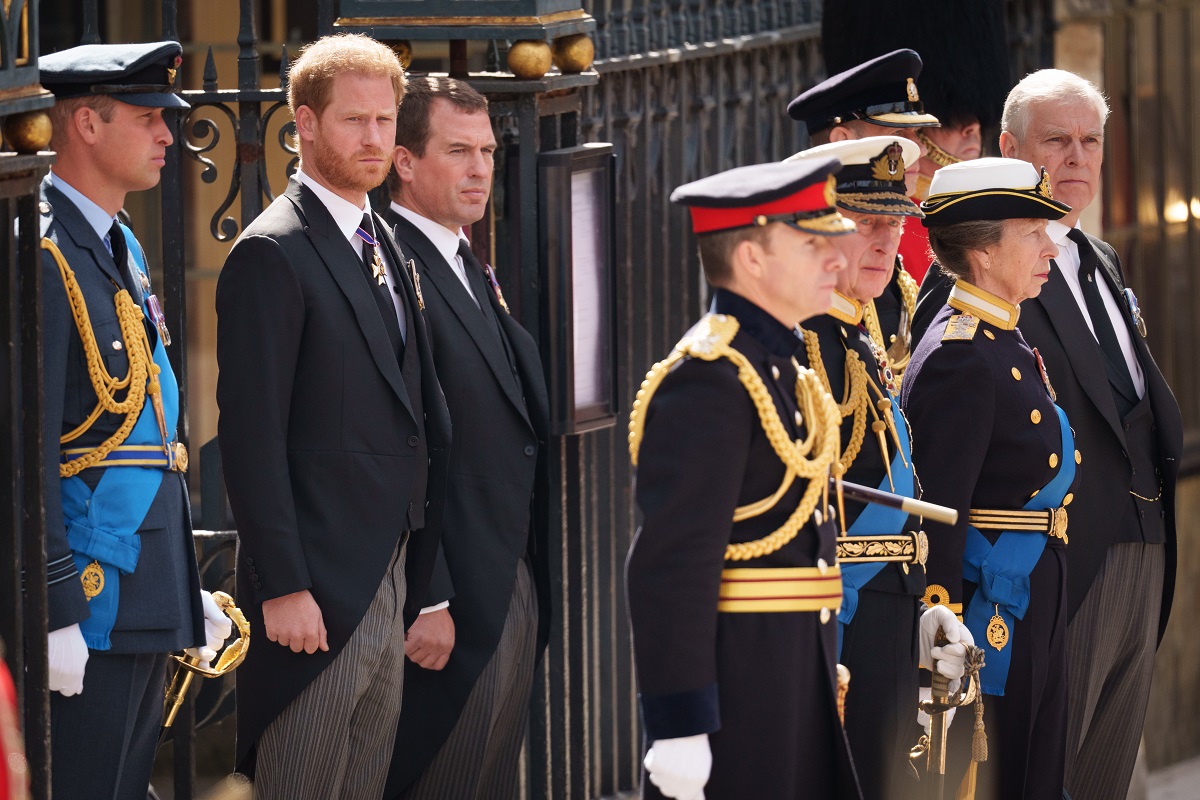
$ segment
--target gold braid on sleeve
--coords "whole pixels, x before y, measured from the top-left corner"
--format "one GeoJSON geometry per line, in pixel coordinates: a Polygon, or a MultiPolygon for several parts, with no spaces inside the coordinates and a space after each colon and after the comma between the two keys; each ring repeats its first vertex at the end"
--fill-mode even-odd
{"type": "Polygon", "coordinates": [[[161,399],[161,389],[158,378],[160,367],[153,362],[153,353],[142,321],[143,314],[126,289],[118,290],[114,300],[120,330],[127,347],[129,370],[122,379],[109,375],[97,344],[84,297],[74,273],[56,244],[48,238],[43,238],[40,246],[54,257],[65,287],[68,301],[83,346],[89,378],[98,399],[97,404],[86,420],[76,428],[60,438],[62,445],[74,440],[90,429],[102,413],[124,414],[125,418],[115,432],[94,450],[59,466],[60,477],[71,477],[103,460],[114,449],[124,442],[138,419],[148,393],[157,406],[161,399]],[[124,400],[117,400],[117,391],[127,390],[124,400]]]}
{"type": "MultiPolygon", "coordinates": [[[[826,488],[830,468],[838,456],[841,417],[836,404],[824,389],[815,373],[798,365],[795,386],[797,405],[807,423],[807,433],[802,440],[793,440],[783,424],[766,384],[749,360],[730,344],[738,329],[737,320],[731,316],[710,314],[703,318],[679,343],[668,357],[651,368],[640,388],[631,411],[629,426],[629,444],[632,462],[635,466],[644,430],[644,416],[653,394],[674,364],[687,356],[709,361],[726,358],[737,367],[739,380],[751,398],[768,441],[786,468],[783,490],[797,477],[810,481],[796,508],[780,528],[761,539],[727,545],[725,560],[741,561],[759,557],[777,551],[793,539],[811,516],[826,488]]],[[[735,512],[735,521],[754,515],[735,512]]],[[[781,490],[772,497],[777,503],[781,490]]]]}

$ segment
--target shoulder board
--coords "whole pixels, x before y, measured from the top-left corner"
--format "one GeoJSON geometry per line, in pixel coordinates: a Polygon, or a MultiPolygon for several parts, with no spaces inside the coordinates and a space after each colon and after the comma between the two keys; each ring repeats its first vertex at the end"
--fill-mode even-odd
{"type": "Polygon", "coordinates": [[[43,200],[39,203],[40,223],[40,236],[45,236],[53,220],[53,210],[49,202],[43,200]]]}
{"type": "Polygon", "coordinates": [[[957,314],[950,317],[946,326],[942,341],[969,341],[973,339],[977,331],[980,320],[976,317],[968,314],[957,314]]]}
{"type": "Polygon", "coordinates": [[[684,355],[711,361],[721,357],[736,335],[739,328],[738,320],[730,315],[709,313],[702,318],[683,337],[674,349],[684,355]]]}

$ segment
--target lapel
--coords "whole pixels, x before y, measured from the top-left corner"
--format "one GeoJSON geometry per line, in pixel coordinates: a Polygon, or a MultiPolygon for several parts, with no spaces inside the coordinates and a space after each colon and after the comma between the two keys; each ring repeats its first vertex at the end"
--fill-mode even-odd
{"type": "Polygon", "coordinates": [[[377,366],[413,419],[417,422],[400,371],[400,367],[375,301],[355,262],[357,257],[349,243],[337,229],[330,214],[320,199],[292,177],[285,195],[298,211],[303,228],[318,255],[351,305],[355,317],[377,366]]]}
{"type": "MultiPolygon", "coordinates": [[[[1112,388],[1108,381],[1101,350],[1085,321],[1079,307],[1056,262],[1051,260],[1052,269],[1048,280],[1034,301],[1042,306],[1064,349],[1075,376],[1085,393],[1108,423],[1121,443],[1125,444],[1124,432],[1117,411],[1112,388]]],[[[1052,385],[1055,376],[1050,376],[1052,385]]]]}
{"type": "MultiPolygon", "coordinates": [[[[395,213],[388,213],[388,219],[395,224],[395,234],[398,241],[402,241],[422,264],[422,272],[432,289],[437,292],[456,316],[479,351],[508,398],[528,422],[527,410],[522,399],[520,387],[516,384],[502,344],[489,330],[489,324],[455,273],[429,239],[412,223],[395,213]]],[[[490,302],[487,297],[480,297],[480,303],[490,302]]]]}
{"type": "Polygon", "coordinates": [[[101,271],[121,288],[126,288],[124,279],[117,270],[115,260],[109,253],[103,242],[75,205],[61,192],[52,185],[47,177],[42,184],[45,197],[52,208],[54,217],[62,222],[57,229],[69,239],[77,248],[89,251],[101,271]]]}

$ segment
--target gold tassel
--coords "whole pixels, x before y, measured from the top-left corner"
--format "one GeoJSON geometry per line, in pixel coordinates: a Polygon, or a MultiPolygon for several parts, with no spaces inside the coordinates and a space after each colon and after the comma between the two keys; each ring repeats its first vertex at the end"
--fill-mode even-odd
{"type": "Polygon", "coordinates": [[[987,739],[983,717],[984,710],[981,691],[976,695],[975,704],[975,720],[972,738],[972,763],[985,762],[988,758],[988,750],[987,739]]]}

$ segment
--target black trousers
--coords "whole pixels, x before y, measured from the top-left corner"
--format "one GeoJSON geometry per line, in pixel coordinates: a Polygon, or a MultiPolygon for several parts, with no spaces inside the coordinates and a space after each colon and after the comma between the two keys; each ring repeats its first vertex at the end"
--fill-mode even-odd
{"type": "Polygon", "coordinates": [[[864,797],[885,800],[902,797],[917,784],[907,765],[907,753],[920,736],[914,734],[919,687],[919,652],[917,634],[920,601],[911,595],[872,591],[867,585],[860,592],[854,620],[845,628],[840,662],[850,670],[851,678],[845,706],[845,730],[864,797]]]}
{"type": "Polygon", "coordinates": [[[91,650],[86,667],[83,693],[70,697],[51,692],[52,795],[55,800],[144,800],[149,785],[162,719],[168,655],[164,654],[112,654],[91,650]]]}

